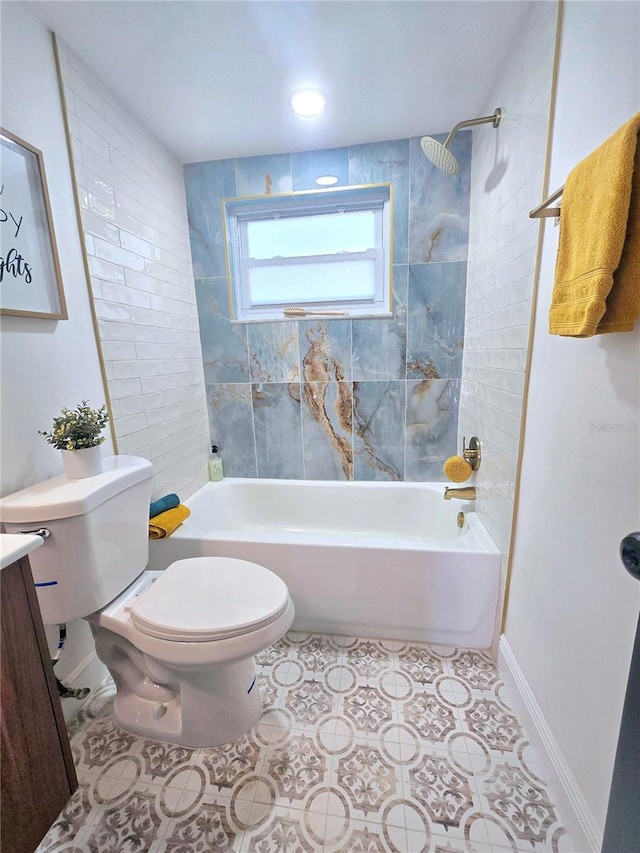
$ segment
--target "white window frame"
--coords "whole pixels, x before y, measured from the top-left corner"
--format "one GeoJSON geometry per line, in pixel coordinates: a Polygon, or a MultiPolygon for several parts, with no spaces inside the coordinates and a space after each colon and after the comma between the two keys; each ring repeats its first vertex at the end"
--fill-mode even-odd
{"type": "Polygon", "coordinates": [[[222,203],[231,315],[232,322],[254,322],[292,319],[283,312],[285,308],[298,308],[310,312],[326,311],[337,312],[335,317],[392,317],[392,224],[393,184],[386,183],[250,197],[223,199],[222,203]],[[360,210],[373,211],[375,216],[376,245],[360,252],[340,251],[332,254],[296,256],[258,259],[248,257],[247,224],[264,218],[275,219],[332,213],[350,212],[360,210]],[[305,300],[303,294],[297,300],[286,302],[279,301],[252,303],[249,286],[249,270],[257,267],[297,265],[326,263],[328,276],[334,263],[364,260],[373,259],[375,263],[375,285],[373,298],[357,298],[305,300]]]}

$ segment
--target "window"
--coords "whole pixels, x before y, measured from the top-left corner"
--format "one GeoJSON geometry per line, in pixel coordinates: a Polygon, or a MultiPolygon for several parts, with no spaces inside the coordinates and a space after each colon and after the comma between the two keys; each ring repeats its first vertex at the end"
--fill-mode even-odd
{"type": "Polygon", "coordinates": [[[310,311],[340,312],[336,316],[391,316],[391,230],[392,184],[383,184],[223,200],[226,250],[233,320],[243,321],[287,319],[286,308],[310,311]]]}

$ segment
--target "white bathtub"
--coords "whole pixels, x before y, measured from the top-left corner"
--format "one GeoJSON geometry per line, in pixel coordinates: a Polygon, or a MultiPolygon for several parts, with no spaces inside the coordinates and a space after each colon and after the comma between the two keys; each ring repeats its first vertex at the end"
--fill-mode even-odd
{"type": "Polygon", "coordinates": [[[296,608],[295,630],[376,638],[403,639],[480,648],[489,646],[493,640],[500,572],[500,553],[468,503],[443,501],[444,484],[390,483],[230,479],[207,484],[187,501],[192,516],[169,538],[150,542],[150,569],[164,569],[173,561],[191,556],[231,556],[256,562],[272,570],[287,583],[296,608]],[[456,524],[458,511],[466,511],[462,530],[456,524]]]}

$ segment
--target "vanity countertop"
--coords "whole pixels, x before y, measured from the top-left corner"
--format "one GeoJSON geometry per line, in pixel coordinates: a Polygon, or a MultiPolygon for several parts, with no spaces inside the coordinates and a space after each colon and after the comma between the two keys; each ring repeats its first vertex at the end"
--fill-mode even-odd
{"type": "Polygon", "coordinates": [[[18,534],[0,534],[0,569],[3,569],[42,545],[43,541],[41,537],[36,535],[18,534]]]}

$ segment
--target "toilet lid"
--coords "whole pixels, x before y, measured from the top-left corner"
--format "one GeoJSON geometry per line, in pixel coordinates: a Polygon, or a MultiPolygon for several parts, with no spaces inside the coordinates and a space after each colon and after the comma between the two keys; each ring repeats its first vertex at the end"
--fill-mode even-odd
{"type": "Polygon", "coordinates": [[[149,588],[142,593],[131,608],[131,618],[136,628],[145,634],[167,640],[192,642],[218,640],[239,635],[256,629],[275,620],[287,607],[289,598],[287,586],[279,577],[262,566],[240,559],[221,557],[199,557],[178,561],[170,565],[149,588]]]}

